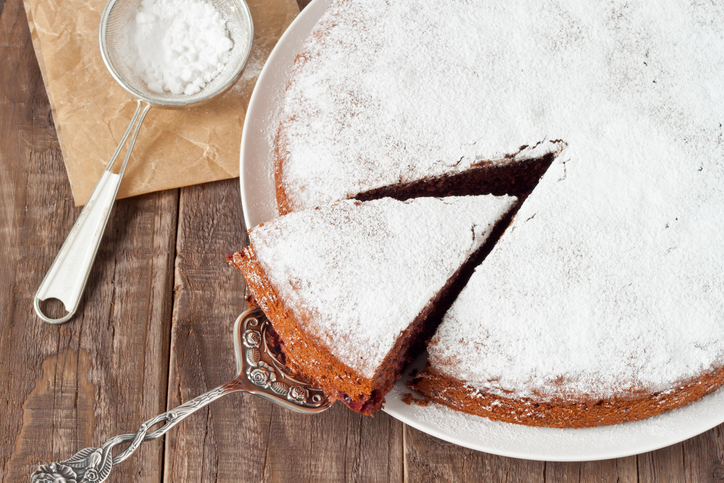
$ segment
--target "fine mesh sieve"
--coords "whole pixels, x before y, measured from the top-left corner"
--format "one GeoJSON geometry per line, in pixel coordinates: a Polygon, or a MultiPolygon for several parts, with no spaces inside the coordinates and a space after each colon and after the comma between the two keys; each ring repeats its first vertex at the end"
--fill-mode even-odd
{"type": "Polygon", "coordinates": [[[141,5],[141,0],[110,0],[104,10],[100,21],[99,38],[101,53],[106,66],[116,81],[133,96],[154,105],[169,107],[180,107],[208,100],[223,92],[238,79],[248,58],[252,43],[253,25],[248,7],[244,0],[205,0],[217,9],[226,21],[227,31],[233,43],[229,60],[220,74],[211,81],[198,93],[191,95],[176,95],[169,92],[159,93],[151,91],[143,80],[127,63],[121,52],[124,42],[124,29],[141,5]]]}
{"type": "Polygon", "coordinates": [[[158,93],[151,91],[143,80],[127,63],[121,52],[124,44],[125,28],[141,5],[141,0],[109,0],[102,14],[99,29],[99,41],[103,60],[114,79],[127,91],[138,100],[136,110],[118,146],[108,162],[101,178],[41,284],[34,298],[34,310],[43,321],[55,324],[63,323],[71,318],[77,309],[94,260],[134,144],[145,115],[152,106],[179,108],[208,100],[222,93],[234,84],[241,74],[251,51],[253,35],[253,25],[249,9],[244,0],[204,0],[219,11],[226,22],[227,33],[233,43],[229,59],[221,72],[198,92],[190,95],[166,92],[158,93]],[[68,313],[60,318],[51,318],[44,313],[40,303],[50,299],[60,300],[68,313]],[[130,136],[130,140],[121,166],[117,174],[112,171],[113,164],[130,136]]]}

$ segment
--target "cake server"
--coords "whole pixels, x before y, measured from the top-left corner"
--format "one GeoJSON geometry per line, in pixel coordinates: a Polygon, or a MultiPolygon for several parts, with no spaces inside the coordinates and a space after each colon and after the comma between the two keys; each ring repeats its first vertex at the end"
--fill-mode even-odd
{"type": "Polygon", "coordinates": [[[124,89],[137,99],[137,107],[125,133],[107,165],[89,200],[82,211],[40,286],[34,298],[34,308],[39,317],[47,323],[58,324],[68,321],[76,312],[113,205],[134,144],[143,120],[151,107],[179,108],[207,101],[221,94],[233,85],[240,76],[251,51],[253,36],[253,25],[251,15],[245,0],[206,0],[221,13],[226,21],[227,31],[233,43],[229,61],[220,74],[209,82],[200,92],[191,95],[153,92],[136,72],[127,64],[121,51],[124,44],[124,29],[141,4],[141,0],[109,0],[102,14],[99,29],[99,39],[102,58],[111,75],[124,89]],[[40,303],[49,299],[61,300],[68,314],[59,318],[51,318],[44,313],[40,303]],[[115,161],[130,135],[130,140],[118,173],[112,171],[115,161]]]}
{"type": "Polygon", "coordinates": [[[81,450],[67,460],[40,466],[31,476],[31,483],[74,481],[78,483],[89,482],[100,483],[108,477],[112,467],[128,458],[143,442],[157,439],[192,413],[225,395],[240,391],[245,391],[264,398],[293,411],[310,414],[314,414],[327,410],[333,403],[321,390],[291,374],[278,355],[277,341],[270,331],[271,325],[259,307],[245,311],[237,318],[234,328],[234,344],[238,376],[232,380],[173,409],[144,422],[134,434],[125,434],[111,438],[98,448],[89,447],[81,450]],[[116,446],[128,444],[126,448],[114,456],[113,452],[116,446]],[[155,430],[150,429],[161,422],[161,427],[155,430]]]}

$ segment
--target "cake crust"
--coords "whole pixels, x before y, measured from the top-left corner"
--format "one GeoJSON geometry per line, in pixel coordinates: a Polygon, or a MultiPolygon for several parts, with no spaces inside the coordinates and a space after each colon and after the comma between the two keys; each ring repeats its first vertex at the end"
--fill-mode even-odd
{"type": "Polygon", "coordinates": [[[346,395],[352,400],[363,400],[366,394],[371,394],[373,387],[373,378],[366,378],[348,367],[328,351],[323,349],[324,346],[305,330],[295,312],[286,308],[274,286],[269,281],[269,277],[258,261],[252,244],[242,252],[235,253],[231,261],[234,266],[241,270],[255,301],[273,323],[274,329],[283,342],[283,350],[287,360],[295,370],[318,383],[326,391],[328,396],[336,398],[346,395]],[[316,361],[316,364],[309,364],[304,361],[316,361]]]}
{"type": "Polygon", "coordinates": [[[428,365],[423,372],[409,383],[410,387],[425,396],[425,402],[432,401],[462,412],[488,418],[492,420],[538,427],[571,428],[593,427],[635,421],[661,414],[693,402],[721,387],[724,383],[724,370],[719,369],[664,391],[653,393],[642,391],[629,397],[602,399],[590,398],[584,395],[564,399],[560,398],[544,402],[530,398],[512,398],[484,392],[471,387],[464,381],[438,372],[428,365]]]}

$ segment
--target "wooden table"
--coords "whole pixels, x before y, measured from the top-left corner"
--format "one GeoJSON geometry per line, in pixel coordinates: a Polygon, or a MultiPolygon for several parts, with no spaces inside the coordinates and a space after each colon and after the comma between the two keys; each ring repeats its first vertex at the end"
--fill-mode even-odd
{"type": "MultiPolygon", "coordinates": [[[[50,109],[32,45],[21,0],[0,0],[0,307],[0,483],[25,481],[38,464],[65,459],[83,447],[97,445],[118,434],[134,432],[140,423],[221,384],[236,374],[231,335],[233,321],[245,308],[241,273],[228,267],[224,257],[245,244],[238,179],[163,192],[118,202],[111,218],[77,316],[67,324],[54,327],[41,322],[32,310],[32,297],[79,213],[70,193],[50,109]]],[[[234,394],[192,415],[162,440],[146,443],[130,458],[113,469],[109,482],[371,481],[621,481],[703,482],[724,480],[724,425],[683,443],[659,451],[623,459],[581,463],[558,463],[517,460],[471,451],[423,434],[381,413],[372,418],[355,414],[339,403],[321,416],[298,415],[246,394],[234,394]]]]}

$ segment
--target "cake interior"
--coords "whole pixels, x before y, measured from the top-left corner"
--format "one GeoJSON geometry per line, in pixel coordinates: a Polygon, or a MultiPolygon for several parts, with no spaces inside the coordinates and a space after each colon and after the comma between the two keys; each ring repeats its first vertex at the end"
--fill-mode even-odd
{"type": "MultiPolygon", "coordinates": [[[[511,195],[523,199],[530,194],[555,158],[565,146],[564,142],[557,140],[552,142],[559,145],[559,152],[549,152],[538,157],[520,160],[511,155],[500,161],[479,160],[470,168],[458,173],[426,178],[415,181],[384,186],[359,193],[351,198],[363,201],[367,201],[388,197],[403,201],[409,199],[425,196],[437,197],[483,195],[511,195]]],[[[279,147],[281,133],[277,136],[276,157],[274,172],[277,206],[280,216],[295,211],[283,185],[282,176],[284,160],[289,154],[279,147]]],[[[520,151],[529,147],[521,146],[520,151]]]]}
{"type": "Polygon", "coordinates": [[[433,196],[440,197],[449,196],[494,195],[498,196],[511,195],[523,199],[529,195],[539,180],[555,158],[555,153],[548,153],[540,157],[523,161],[511,160],[505,163],[493,163],[489,161],[480,161],[471,168],[460,173],[378,188],[358,194],[353,198],[365,201],[387,197],[403,200],[424,196],[433,196]]]}
{"type": "Polygon", "coordinates": [[[490,252],[512,220],[519,207],[531,192],[555,158],[555,153],[548,153],[543,156],[529,160],[495,164],[484,161],[477,163],[473,168],[457,174],[380,188],[359,194],[354,198],[365,201],[387,197],[403,200],[425,196],[513,195],[518,197],[518,203],[496,226],[488,239],[448,281],[444,287],[400,336],[394,348],[385,359],[374,379],[371,393],[360,398],[355,398],[343,393],[338,395],[351,409],[366,414],[379,410],[384,402],[384,395],[390,391],[406,366],[420,355],[435,332],[445,314],[476,268],[490,252]]]}
{"type": "Polygon", "coordinates": [[[363,414],[372,414],[382,407],[385,395],[389,392],[407,364],[424,351],[427,341],[431,338],[445,314],[478,265],[490,251],[512,219],[520,204],[520,200],[495,227],[485,243],[470,256],[447,281],[442,288],[400,335],[372,378],[365,378],[333,356],[324,345],[303,329],[305,324],[291,310],[287,310],[274,287],[269,282],[264,269],[257,260],[253,245],[231,257],[230,262],[244,271],[249,289],[254,296],[254,301],[259,304],[270,320],[279,339],[279,346],[285,357],[286,363],[299,373],[320,385],[328,394],[341,400],[352,409],[363,414]]]}

